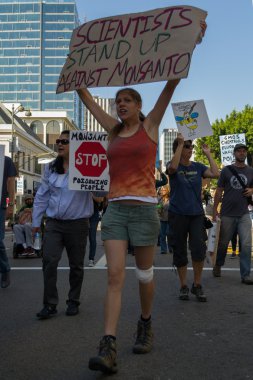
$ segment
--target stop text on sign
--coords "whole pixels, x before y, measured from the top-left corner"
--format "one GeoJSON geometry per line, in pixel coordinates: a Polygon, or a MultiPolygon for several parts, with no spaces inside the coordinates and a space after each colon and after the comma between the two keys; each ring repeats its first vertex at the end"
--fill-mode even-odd
{"type": "Polygon", "coordinates": [[[102,144],[96,141],[90,142],[82,142],[78,148],[75,153],[75,166],[78,171],[84,176],[89,177],[100,177],[103,173],[107,167],[107,162],[106,151],[102,144]]]}
{"type": "Polygon", "coordinates": [[[94,166],[102,167],[107,158],[105,154],[99,154],[83,153],[79,153],[77,154],[76,165],[83,165],[83,164],[87,166],[91,165],[94,166]]]}

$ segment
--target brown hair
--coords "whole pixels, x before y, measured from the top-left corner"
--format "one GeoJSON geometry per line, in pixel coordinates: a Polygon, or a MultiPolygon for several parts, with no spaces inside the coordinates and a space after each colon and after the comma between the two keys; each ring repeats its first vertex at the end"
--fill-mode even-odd
{"type": "MultiPolygon", "coordinates": [[[[132,88],[126,87],[127,88],[123,88],[117,91],[115,98],[115,101],[117,101],[118,96],[123,92],[127,92],[133,99],[136,103],[139,103],[142,107],[142,99],[140,95],[137,91],[132,88]]],[[[108,140],[110,141],[115,138],[119,134],[122,129],[124,125],[122,122],[121,122],[111,129],[108,136],[108,140]]],[[[145,120],[145,115],[140,111],[139,115],[139,119],[141,122],[145,120]]]]}
{"type": "MultiPolygon", "coordinates": [[[[178,146],[178,139],[176,138],[173,142],[173,146],[172,147],[173,153],[175,153],[178,146]]],[[[184,140],[186,141],[190,141],[191,144],[192,142],[192,140],[184,140]]]]}

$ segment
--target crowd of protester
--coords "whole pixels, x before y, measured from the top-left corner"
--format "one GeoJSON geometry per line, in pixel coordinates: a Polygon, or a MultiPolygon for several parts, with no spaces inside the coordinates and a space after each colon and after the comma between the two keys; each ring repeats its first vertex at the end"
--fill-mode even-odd
{"type": "MultiPolygon", "coordinates": [[[[165,174],[159,168],[157,178],[153,183],[154,189],[154,207],[152,212],[147,208],[150,217],[156,215],[156,227],[153,231],[152,241],[155,247],[158,239],[160,253],[164,255],[170,253],[180,281],[179,300],[186,301],[190,299],[190,292],[201,302],[207,302],[207,297],[202,286],[202,274],[206,252],[207,235],[204,220],[206,214],[214,223],[221,217],[221,227],[215,264],[213,268],[213,277],[220,277],[230,244],[232,258],[239,257],[241,280],[242,284],[251,285],[253,281],[250,276],[251,268],[251,204],[253,189],[253,169],[244,163],[249,148],[244,144],[237,144],[234,149],[235,163],[222,169],[221,174],[207,145],[203,145],[202,149],[209,162],[209,167],[191,160],[194,147],[191,140],[185,141],[180,132],[173,144],[173,157],[167,164],[165,174]],[[187,283],[187,267],[189,254],[193,268],[193,281],[190,289],[187,283]],[[202,186],[205,178],[218,179],[217,185],[212,184],[202,186]]],[[[141,252],[135,235],[124,235],[116,223],[116,235],[113,235],[115,218],[126,218],[128,213],[137,208],[120,202],[123,215],[118,214],[117,208],[110,211],[113,205],[105,194],[68,190],[69,131],[63,131],[56,141],[58,148],[58,158],[46,166],[40,186],[34,200],[32,195],[27,194],[24,199],[24,204],[16,215],[16,222],[13,227],[19,257],[31,257],[34,251],[33,244],[33,235],[41,229],[42,217],[47,218],[43,234],[43,275],[44,279],[43,308],[37,314],[38,319],[48,319],[57,314],[58,294],[56,285],[57,277],[57,267],[64,248],[66,248],[70,269],[69,281],[70,287],[67,299],[66,315],[73,316],[79,313],[80,297],[83,279],[84,259],[87,241],[89,241],[89,256],[88,266],[95,266],[98,225],[104,223],[107,235],[102,233],[103,245],[116,253],[120,246],[117,233],[123,239],[121,263],[113,269],[111,276],[115,276],[113,271],[124,270],[126,252],[136,255],[141,252]],[[115,249],[110,245],[111,238],[115,243],[115,249]]],[[[148,310],[147,315],[142,312],[137,327],[137,338],[133,348],[134,353],[148,353],[152,348],[153,334],[151,326],[150,308],[153,290],[149,287],[153,277],[152,269],[143,267],[137,268],[140,290],[148,284],[149,290],[142,296],[148,298],[147,304],[143,304],[143,311],[148,310]]],[[[108,321],[108,333],[101,339],[98,355],[90,359],[89,368],[110,373],[116,372],[116,338],[114,333],[119,315],[115,319],[106,314],[108,321]]],[[[6,159],[10,173],[5,175],[5,197],[11,194],[11,202],[6,214],[9,218],[13,213],[13,180],[8,181],[8,174],[13,179],[16,175],[10,161],[6,159]]],[[[4,245],[1,254],[1,288],[7,288],[10,284],[10,269],[7,256],[4,258],[4,245]]],[[[142,209],[138,205],[137,220],[142,209]]],[[[107,254],[109,264],[112,258],[107,254]]],[[[107,295],[110,304],[110,291],[107,295]]],[[[2,210],[6,211],[6,202],[2,210]]],[[[150,257],[154,258],[154,249],[150,257]]],[[[147,233],[143,239],[148,239],[147,233]]],[[[139,263],[138,255],[135,261],[139,263]]]]}
{"type": "MultiPolygon", "coordinates": [[[[43,251],[42,264],[43,282],[42,309],[36,314],[39,321],[56,317],[59,298],[57,287],[57,268],[65,248],[69,264],[69,289],[66,301],[66,315],[72,317],[78,314],[84,274],[84,261],[87,243],[89,241],[88,267],[96,265],[97,232],[99,224],[107,262],[107,285],[104,312],[104,334],[100,339],[98,353],[89,360],[89,369],[109,374],[117,372],[117,329],[121,311],[122,293],[125,277],[126,252],[132,253],[136,266],[135,271],[139,287],[140,311],[137,322],[135,339],[132,350],[134,354],[148,354],[153,348],[152,310],[154,295],[154,260],[158,244],[161,254],[172,258],[179,276],[179,301],[189,301],[191,292],[198,302],[208,301],[201,281],[207,247],[206,214],[216,223],[221,219],[221,226],[216,259],[212,274],[219,278],[226,258],[229,242],[232,241],[232,257],[236,257],[237,235],[239,239],[240,276],[242,284],[251,285],[251,221],[249,210],[253,192],[253,168],[245,164],[248,148],[245,144],[237,144],[234,149],[235,162],[220,171],[207,145],[202,145],[202,152],[208,162],[208,166],[192,160],[194,146],[192,140],[186,140],[180,132],[173,143],[173,155],[164,172],[158,167],[159,178],[155,178],[155,165],[160,123],[180,80],[172,79],[166,83],[153,108],[145,117],[142,112],[142,99],[136,90],[126,87],[118,91],[115,99],[117,118],[106,113],[93,98],[86,87],[77,91],[80,99],[98,122],[108,134],[107,156],[109,165],[110,187],[108,194],[68,190],[69,170],[69,130],[63,130],[56,142],[58,153],[56,159],[45,167],[40,186],[35,196],[26,196],[24,205],[17,214],[17,222],[13,227],[19,257],[28,257],[34,254],[34,236],[43,234],[43,251]],[[188,264],[190,255],[193,269],[193,278],[190,288],[188,282],[188,264]],[[202,186],[205,178],[218,181],[217,186],[202,186]]],[[[0,214],[0,260],[1,286],[4,290],[11,285],[9,262],[4,245],[5,218],[13,217],[16,169],[11,159],[5,156],[0,214]],[[8,195],[9,201],[8,208],[5,202],[8,195]]],[[[206,22],[200,21],[202,37],[205,33],[206,22]]]]}

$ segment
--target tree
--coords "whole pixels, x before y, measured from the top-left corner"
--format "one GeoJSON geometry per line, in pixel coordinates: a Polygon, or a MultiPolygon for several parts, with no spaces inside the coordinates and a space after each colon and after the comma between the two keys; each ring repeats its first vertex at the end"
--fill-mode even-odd
{"type": "Polygon", "coordinates": [[[217,163],[221,164],[220,144],[219,140],[219,136],[228,134],[245,133],[246,141],[249,148],[248,155],[248,161],[251,166],[252,161],[253,149],[253,107],[246,105],[244,109],[240,112],[233,110],[230,115],[227,115],[225,119],[217,120],[212,124],[213,134],[212,136],[197,139],[195,151],[195,160],[208,164],[206,157],[203,154],[201,149],[202,143],[208,144],[212,151],[214,157],[217,163]]]}

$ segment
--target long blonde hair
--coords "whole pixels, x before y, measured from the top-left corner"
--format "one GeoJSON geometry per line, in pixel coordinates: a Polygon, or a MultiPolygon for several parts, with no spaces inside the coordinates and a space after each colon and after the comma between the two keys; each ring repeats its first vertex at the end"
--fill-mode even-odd
{"type": "Polygon", "coordinates": [[[159,195],[163,202],[165,202],[169,201],[170,193],[170,188],[168,184],[163,186],[160,189],[159,195]],[[166,191],[165,193],[161,193],[161,190],[165,190],[166,191]]]}

